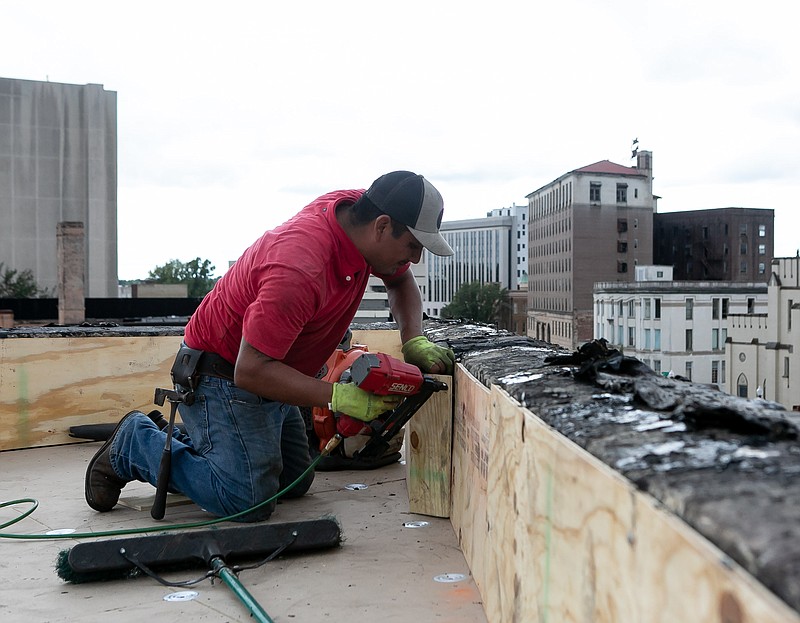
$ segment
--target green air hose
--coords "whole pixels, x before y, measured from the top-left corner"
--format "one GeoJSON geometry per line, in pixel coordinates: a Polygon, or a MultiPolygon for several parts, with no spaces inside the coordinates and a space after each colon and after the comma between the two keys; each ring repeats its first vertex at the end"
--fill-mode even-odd
{"type": "Polygon", "coordinates": [[[18,517],[4,523],[0,525],[0,538],[27,540],[77,539],[138,534],[205,527],[225,522],[232,521],[259,509],[284,495],[295,486],[311,471],[316,467],[320,460],[336,448],[343,438],[337,433],[328,443],[321,453],[297,479],[268,499],[250,508],[232,515],[211,520],[189,523],[152,526],[144,528],[137,528],[67,534],[20,534],[1,532],[6,528],[21,521],[30,515],[38,508],[39,502],[34,498],[22,498],[0,503],[1,508],[27,503],[33,505],[28,510],[18,517]]]}

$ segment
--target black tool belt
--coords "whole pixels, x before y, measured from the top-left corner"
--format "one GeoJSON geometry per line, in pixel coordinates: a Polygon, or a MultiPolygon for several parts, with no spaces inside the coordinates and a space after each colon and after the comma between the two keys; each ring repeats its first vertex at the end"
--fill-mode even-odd
{"type": "Polygon", "coordinates": [[[215,353],[204,351],[200,358],[197,368],[198,375],[206,375],[221,378],[233,382],[234,380],[234,365],[219,355],[215,353]]]}
{"type": "Polygon", "coordinates": [[[234,378],[234,366],[216,353],[194,349],[182,344],[171,369],[171,376],[175,386],[185,392],[193,392],[197,387],[197,377],[204,375],[216,377],[233,382],[234,378]]]}

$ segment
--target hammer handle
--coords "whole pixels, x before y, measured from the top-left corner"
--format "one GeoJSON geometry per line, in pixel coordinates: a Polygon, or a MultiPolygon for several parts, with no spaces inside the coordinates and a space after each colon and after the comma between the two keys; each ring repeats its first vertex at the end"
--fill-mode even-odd
{"type": "Polygon", "coordinates": [[[166,499],[167,495],[171,469],[171,445],[175,416],[178,404],[177,402],[171,402],[169,423],[166,430],[167,435],[164,449],[161,458],[156,486],[156,490],[154,502],[151,508],[151,517],[156,520],[161,520],[165,517],[166,499]]]}

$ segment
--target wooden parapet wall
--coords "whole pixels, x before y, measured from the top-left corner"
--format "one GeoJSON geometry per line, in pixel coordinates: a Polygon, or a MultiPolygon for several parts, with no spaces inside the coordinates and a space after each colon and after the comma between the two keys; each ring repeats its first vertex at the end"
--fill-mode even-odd
{"type": "MultiPolygon", "coordinates": [[[[0,450],[15,449],[80,442],[68,435],[69,428],[78,425],[116,422],[132,408],[147,411],[157,407],[152,403],[156,387],[171,387],[169,371],[182,338],[182,330],[138,330],[134,328],[62,328],[30,330],[30,337],[18,337],[23,330],[14,331],[14,337],[0,338],[0,450]]],[[[388,330],[354,330],[353,343],[367,344],[371,350],[402,357],[398,331],[388,330]]]]}
{"type": "Polygon", "coordinates": [[[591,621],[597,623],[681,622],[758,623],[798,622],[800,617],[717,548],[613,470],[550,427],[497,386],[487,389],[459,364],[455,377],[456,395],[453,454],[452,522],[483,598],[490,623],[591,621]]]}
{"type": "Polygon", "coordinates": [[[115,422],[131,409],[152,410],[155,387],[170,387],[169,371],[181,340],[181,336],[159,336],[111,337],[93,336],[89,337],[49,337],[0,339],[0,450],[61,444],[79,441],[68,436],[69,427],[76,425],[115,422]]]}

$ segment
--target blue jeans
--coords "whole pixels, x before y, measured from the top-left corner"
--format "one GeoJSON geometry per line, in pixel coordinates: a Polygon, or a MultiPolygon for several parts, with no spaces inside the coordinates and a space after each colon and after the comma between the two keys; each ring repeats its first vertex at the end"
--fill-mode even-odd
{"type": "MultiPolygon", "coordinates": [[[[179,410],[187,435],[174,428],[169,490],[187,496],[208,512],[220,517],[237,513],[261,503],[296,480],[311,463],[304,421],[298,407],[268,400],[238,388],[231,382],[215,377],[201,376],[193,405],[179,404],[179,410]]],[[[111,446],[111,464],[121,479],[148,482],[155,485],[167,436],[145,414],[129,417],[120,428],[111,446]]],[[[284,496],[297,498],[307,492],[314,478],[313,470],[284,496]]],[[[274,501],[255,512],[244,516],[238,521],[260,521],[268,518],[276,508],[274,501]]]]}

